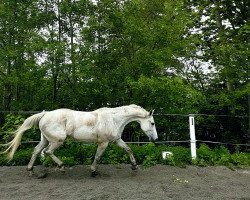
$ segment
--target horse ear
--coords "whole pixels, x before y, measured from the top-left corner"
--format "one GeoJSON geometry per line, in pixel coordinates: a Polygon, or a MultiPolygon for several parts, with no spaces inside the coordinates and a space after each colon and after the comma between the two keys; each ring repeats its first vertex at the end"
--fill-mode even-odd
{"type": "Polygon", "coordinates": [[[154,112],[154,109],[149,112],[149,116],[152,116],[154,112]]]}

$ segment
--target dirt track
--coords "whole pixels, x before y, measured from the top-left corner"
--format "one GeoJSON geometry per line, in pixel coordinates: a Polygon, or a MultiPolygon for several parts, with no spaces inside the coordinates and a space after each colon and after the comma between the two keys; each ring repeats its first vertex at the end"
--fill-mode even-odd
{"type": "MultiPolygon", "coordinates": [[[[225,167],[207,167],[203,168],[191,166],[184,168],[158,165],[150,168],[144,169],[140,168],[136,173],[132,172],[129,165],[100,165],[99,168],[100,175],[95,178],[90,177],[90,171],[88,166],[75,166],[71,168],[66,168],[65,175],[51,167],[47,177],[43,179],[36,179],[28,176],[25,166],[13,167],[0,167],[0,199],[5,200],[44,200],[48,199],[53,200],[84,200],[127,199],[131,200],[138,199],[151,199],[155,200],[162,199],[195,199],[199,200],[204,199],[220,199],[250,200],[250,168],[233,171],[225,167]]],[[[34,169],[38,172],[41,172],[43,168],[39,166],[34,169]]]]}

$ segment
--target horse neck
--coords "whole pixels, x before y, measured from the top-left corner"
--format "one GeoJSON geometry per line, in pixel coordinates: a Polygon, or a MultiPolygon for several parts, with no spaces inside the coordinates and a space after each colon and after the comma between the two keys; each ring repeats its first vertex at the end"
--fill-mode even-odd
{"type": "Polygon", "coordinates": [[[121,128],[124,129],[125,126],[131,122],[134,121],[140,122],[141,119],[146,117],[146,113],[147,114],[145,110],[141,109],[132,109],[126,110],[125,108],[124,112],[121,113],[121,116],[122,120],[119,120],[121,128]]]}

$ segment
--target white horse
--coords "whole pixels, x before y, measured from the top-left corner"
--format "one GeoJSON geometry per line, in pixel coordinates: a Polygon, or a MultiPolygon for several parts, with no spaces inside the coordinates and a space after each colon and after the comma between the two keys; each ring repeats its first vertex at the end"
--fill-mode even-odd
{"type": "Polygon", "coordinates": [[[61,109],[45,112],[45,111],[34,115],[26,119],[22,125],[16,130],[14,139],[6,145],[7,149],[2,153],[8,153],[8,159],[11,160],[20,143],[24,132],[29,129],[38,124],[41,132],[41,140],[35,148],[30,161],[28,165],[27,170],[33,174],[33,166],[37,157],[42,151],[51,157],[58,166],[63,169],[63,162],[54,155],[54,151],[63,143],[68,136],[80,141],[93,142],[97,143],[98,145],[94,160],[91,166],[92,176],[96,176],[96,165],[98,161],[110,142],[114,142],[128,153],[130,158],[133,170],[137,169],[136,161],[132,152],[128,145],[121,139],[122,133],[126,125],[132,121],[136,121],[140,123],[141,128],[149,138],[155,140],[158,138],[153,116],[153,111],[149,112],[142,108],[136,105],[128,105],[130,106],[125,106],[113,108],[101,108],[92,112],[84,112],[65,109],[61,109]]]}

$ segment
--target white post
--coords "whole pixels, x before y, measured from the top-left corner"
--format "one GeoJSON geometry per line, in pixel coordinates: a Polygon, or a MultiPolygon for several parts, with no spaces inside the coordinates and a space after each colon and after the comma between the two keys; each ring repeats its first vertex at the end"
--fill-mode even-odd
{"type": "Polygon", "coordinates": [[[195,124],[194,115],[190,114],[189,117],[189,122],[190,136],[191,152],[192,159],[196,159],[196,144],[195,129],[195,124]]]}

